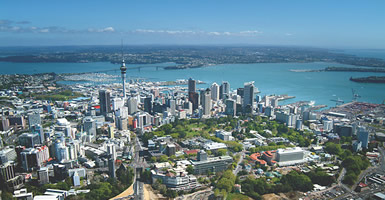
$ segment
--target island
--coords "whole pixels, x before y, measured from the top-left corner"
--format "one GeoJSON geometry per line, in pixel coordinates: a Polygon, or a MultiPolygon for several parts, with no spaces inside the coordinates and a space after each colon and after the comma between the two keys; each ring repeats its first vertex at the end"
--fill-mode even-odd
{"type": "Polygon", "coordinates": [[[365,83],[385,83],[385,76],[370,76],[368,77],[359,77],[355,78],[351,77],[350,80],[351,81],[365,83]]]}

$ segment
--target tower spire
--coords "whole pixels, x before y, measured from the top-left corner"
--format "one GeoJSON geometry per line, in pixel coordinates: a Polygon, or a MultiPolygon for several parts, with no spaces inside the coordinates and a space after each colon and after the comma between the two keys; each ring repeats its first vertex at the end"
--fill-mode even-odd
{"type": "Polygon", "coordinates": [[[125,86],[126,74],[127,67],[126,69],[123,53],[123,38],[121,41],[121,49],[122,63],[121,68],[120,66],[122,80],[123,92],[123,99],[126,99],[126,90],[125,86]]]}

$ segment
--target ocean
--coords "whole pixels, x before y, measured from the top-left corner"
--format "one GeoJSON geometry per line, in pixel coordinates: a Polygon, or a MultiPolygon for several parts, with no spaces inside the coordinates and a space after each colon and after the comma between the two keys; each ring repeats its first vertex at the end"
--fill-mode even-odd
{"type": "MultiPolygon", "coordinates": [[[[171,81],[179,79],[186,79],[191,78],[204,81],[206,84],[196,86],[199,88],[205,88],[210,86],[214,81],[219,84],[223,81],[229,81],[232,89],[243,87],[244,82],[254,81],[262,96],[268,94],[286,94],[297,97],[286,101],[283,103],[289,103],[302,100],[312,100],[318,104],[324,104],[330,106],[335,106],[334,100],[339,98],[345,102],[352,101],[353,94],[352,89],[361,96],[358,101],[374,103],[382,103],[385,99],[385,84],[363,83],[357,83],[349,80],[350,77],[375,76],[385,76],[385,74],[350,72],[292,72],[291,69],[320,69],[331,66],[354,67],[354,66],[335,63],[268,63],[246,64],[227,64],[190,69],[178,70],[165,70],[161,68],[157,70],[154,66],[165,66],[176,65],[172,63],[161,63],[163,64],[137,65],[131,64],[127,66],[127,78],[145,78],[150,81],[171,81]],[[140,70],[135,67],[142,66],[140,70]]],[[[66,73],[92,72],[97,71],[118,69],[115,71],[109,71],[108,74],[119,74],[119,65],[106,62],[86,63],[14,63],[0,62],[0,74],[13,74],[17,73],[28,74],[48,72],[66,73]]],[[[376,54],[372,57],[385,57],[385,51],[380,51],[376,50],[376,54]]],[[[360,56],[369,53],[366,51],[348,52],[360,56]]]]}

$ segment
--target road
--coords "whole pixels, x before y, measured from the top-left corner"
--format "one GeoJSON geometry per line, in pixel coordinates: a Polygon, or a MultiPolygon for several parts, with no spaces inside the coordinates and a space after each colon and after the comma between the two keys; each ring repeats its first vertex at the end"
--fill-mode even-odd
{"type": "Polygon", "coordinates": [[[143,200],[144,198],[144,193],[143,186],[144,188],[143,182],[140,181],[140,171],[148,167],[149,167],[144,158],[141,158],[139,152],[140,152],[142,148],[141,147],[140,142],[138,137],[136,137],[134,146],[134,149],[131,148],[131,151],[133,151],[133,160],[130,165],[130,166],[134,168],[135,177],[134,188],[134,195],[136,200],[143,200]]]}
{"type": "Polygon", "coordinates": [[[239,174],[237,173],[243,168],[239,165],[242,163],[245,156],[245,150],[244,150],[241,152],[237,154],[240,155],[240,158],[235,169],[233,170],[233,174],[235,175],[239,174]]]}

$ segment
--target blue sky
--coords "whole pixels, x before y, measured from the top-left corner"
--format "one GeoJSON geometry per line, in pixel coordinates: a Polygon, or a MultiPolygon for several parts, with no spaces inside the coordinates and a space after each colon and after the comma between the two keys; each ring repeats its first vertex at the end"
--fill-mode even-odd
{"type": "Polygon", "coordinates": [[[196,45],[213,44],[275,45],[293,45],[338,48],[380,48],[385,49],[385,1],[381,0],[276,0],[240,0],[236,1],[218,0],[119,0],[104,1],[100,0],[87,1],[71,0],[59,1],[45,0],[33,1],[29,0],[7,1],[0,0],[0,46],[59,45],[95,45],[112,44],[119,45],[122,38],[126,45],[149,44],[192,44],[196,45]]]}

